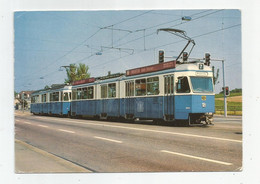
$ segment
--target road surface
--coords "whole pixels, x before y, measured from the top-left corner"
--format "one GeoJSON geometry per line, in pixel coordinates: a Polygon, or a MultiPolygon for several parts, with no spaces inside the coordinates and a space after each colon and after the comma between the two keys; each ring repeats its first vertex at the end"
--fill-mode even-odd
{"type": "MultiPolygon", "coordinates": [[[[15,118],[15,139],[21,141],[38,149],[65,160],[74,164],[91,172],[167,172],[190,171],[238,171],[242,170],[242,117],[231,117],[225,118],[221,116],[214,117],[214,126],[202,127],[185,127],[166,125],[157,125],[147,122],[139,122],[132,123],[104,121],[100,121],[41,116],[37,116],[26,113],[16,113],[15,118]]],[[[40,165],[44,163],[33,161],[40,165]]],[[[15,150],[16,154],[20,154],[18,150],[15,150]]]]}

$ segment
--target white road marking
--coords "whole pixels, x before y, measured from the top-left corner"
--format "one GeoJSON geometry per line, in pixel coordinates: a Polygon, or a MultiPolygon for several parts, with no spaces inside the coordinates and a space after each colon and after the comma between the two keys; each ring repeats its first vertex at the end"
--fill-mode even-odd
{"type": "Polygon", "coordinates": [[[57,130],[69,133],[74,133],[76,132],[72,131],[61,129],[59,129],[57,130]]]}
{"type": "MultiPolygon", "coordinates": [[[[222,138],[207,136],[192,134],[181,133],[175,132],[162,131],[158,130],[154,130],[138,128],[129,127],[114,125],[103,124],[99,123],[81,122],[80,121],[78,122],[67,120],[66,121],[66,122],[70,122],[76,124],[86,124],[98,126],[110,127],[117,128],[133,130],[143,131],[150,132],[161,133],[175,135],[191,137],[201,138],[205,139],[209,139],[223,141],[227,141],[231,142],[242,143],[242,141],[241,140],[237,140],[233,139],[222,138]]],[[[61,120],[55,119],[57,121],[63,121],[65,120],[61,120]]],[[[45,118],[37,117],[43,119],[47,119],[49,118],[45,118]]]]}
{"type": "Polygon", "coordinates": [[[44,125],[36,125],[40,127],[48,128],[48,126],[44,125]]]}
{"type": "Polygon", "coordinates": [[[172,154],[185,157],[196,159],[205,161],[210,162],[211,162],[224,165],[232,165],[234,164],[226,162],[210,159],[209,159],[201,157],[194,156],[180,153],[168,151],[166,150],[161,150],[161,152],[172,154]]]}
{"type": "Polygon", "coordinates": [[[121,141],[115,140],[101,137],[95,136],[93,137],[95,138],[108,141],[112,142],[121,143],[123,142],[121,141]]]}

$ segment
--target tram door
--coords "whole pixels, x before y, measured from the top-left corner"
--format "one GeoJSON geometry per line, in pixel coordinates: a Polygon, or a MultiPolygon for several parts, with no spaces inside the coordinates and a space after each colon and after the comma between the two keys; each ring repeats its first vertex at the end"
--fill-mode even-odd
{"type": "Polygon", "coordinates": [[[125,113],[126,113],[125,115],[127,119],[132,119],[134,116],[134,108],[135,104],[134,93],[134,81],[132,80],[130,81],[126,81],[125,86],[126,87],[125,90],[126,90],[125,93],[126,98],[125,99],[125,113]]]}
{"type": "Polygon", "coordinates": [[[107,92],[108,92],[107,85],[106,83],[105,85],[101,85],[101,118],[104,119],[107,117],[107,101],[106,99],[108,95],[107,92]]]}
{"type": "Polygon", "coordinates": [[[164,77],[164,118],[167,122],[168,121],[174,120],[174,75],[167,75],[165,76],[164,77]]]}
{"type": "Polygon", "coordinates": [[[63,105],[64,99],[64,93],[62,92],[58,93],[60,94],[60,99],[61,103],[59,104],[61,104],[60,115],[63,115],[63,107],[64,103],[63,105]]]}

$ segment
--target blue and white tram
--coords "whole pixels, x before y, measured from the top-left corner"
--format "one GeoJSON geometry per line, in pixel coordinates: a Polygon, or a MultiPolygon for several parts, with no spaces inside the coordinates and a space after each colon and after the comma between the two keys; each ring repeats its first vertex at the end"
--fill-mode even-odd
{"type": "Polygon", "coordinates": [[[134,72],[138,70],[132,70],[132,74],[128,75],[105,79],[87,83],[84,83],[72,86],[71,116],[93,116],[102,119],[112,118],[139,119],[148,119],[169,121],[180,120],[184,120],[190,124],[197,124],[204,120],[207,124],[211,123],[212,118],[215,111],[215,105],[213,85],[213,74],[210,67],[198,62],[199,63],[190,63],[178,64],[174,67],[146,72],[134,72]]]}
{"type": "Polygon", "coordinates": [[[35,114],[48,115],[70,116],[71,100],[71,86],[65,85],[66,84],[62,85],[54,86],[52,88],[48,89],[39,90],[32,93],[31,113],[35,114]]]}

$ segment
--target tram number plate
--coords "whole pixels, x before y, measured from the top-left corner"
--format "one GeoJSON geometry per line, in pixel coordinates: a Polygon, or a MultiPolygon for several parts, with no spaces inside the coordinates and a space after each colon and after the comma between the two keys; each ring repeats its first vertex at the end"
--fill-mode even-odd
{"type": "Polygon", "coordinates": [[[206,101],[206,96],[201,96],[201,99],[204,101],[206,101]]]}

